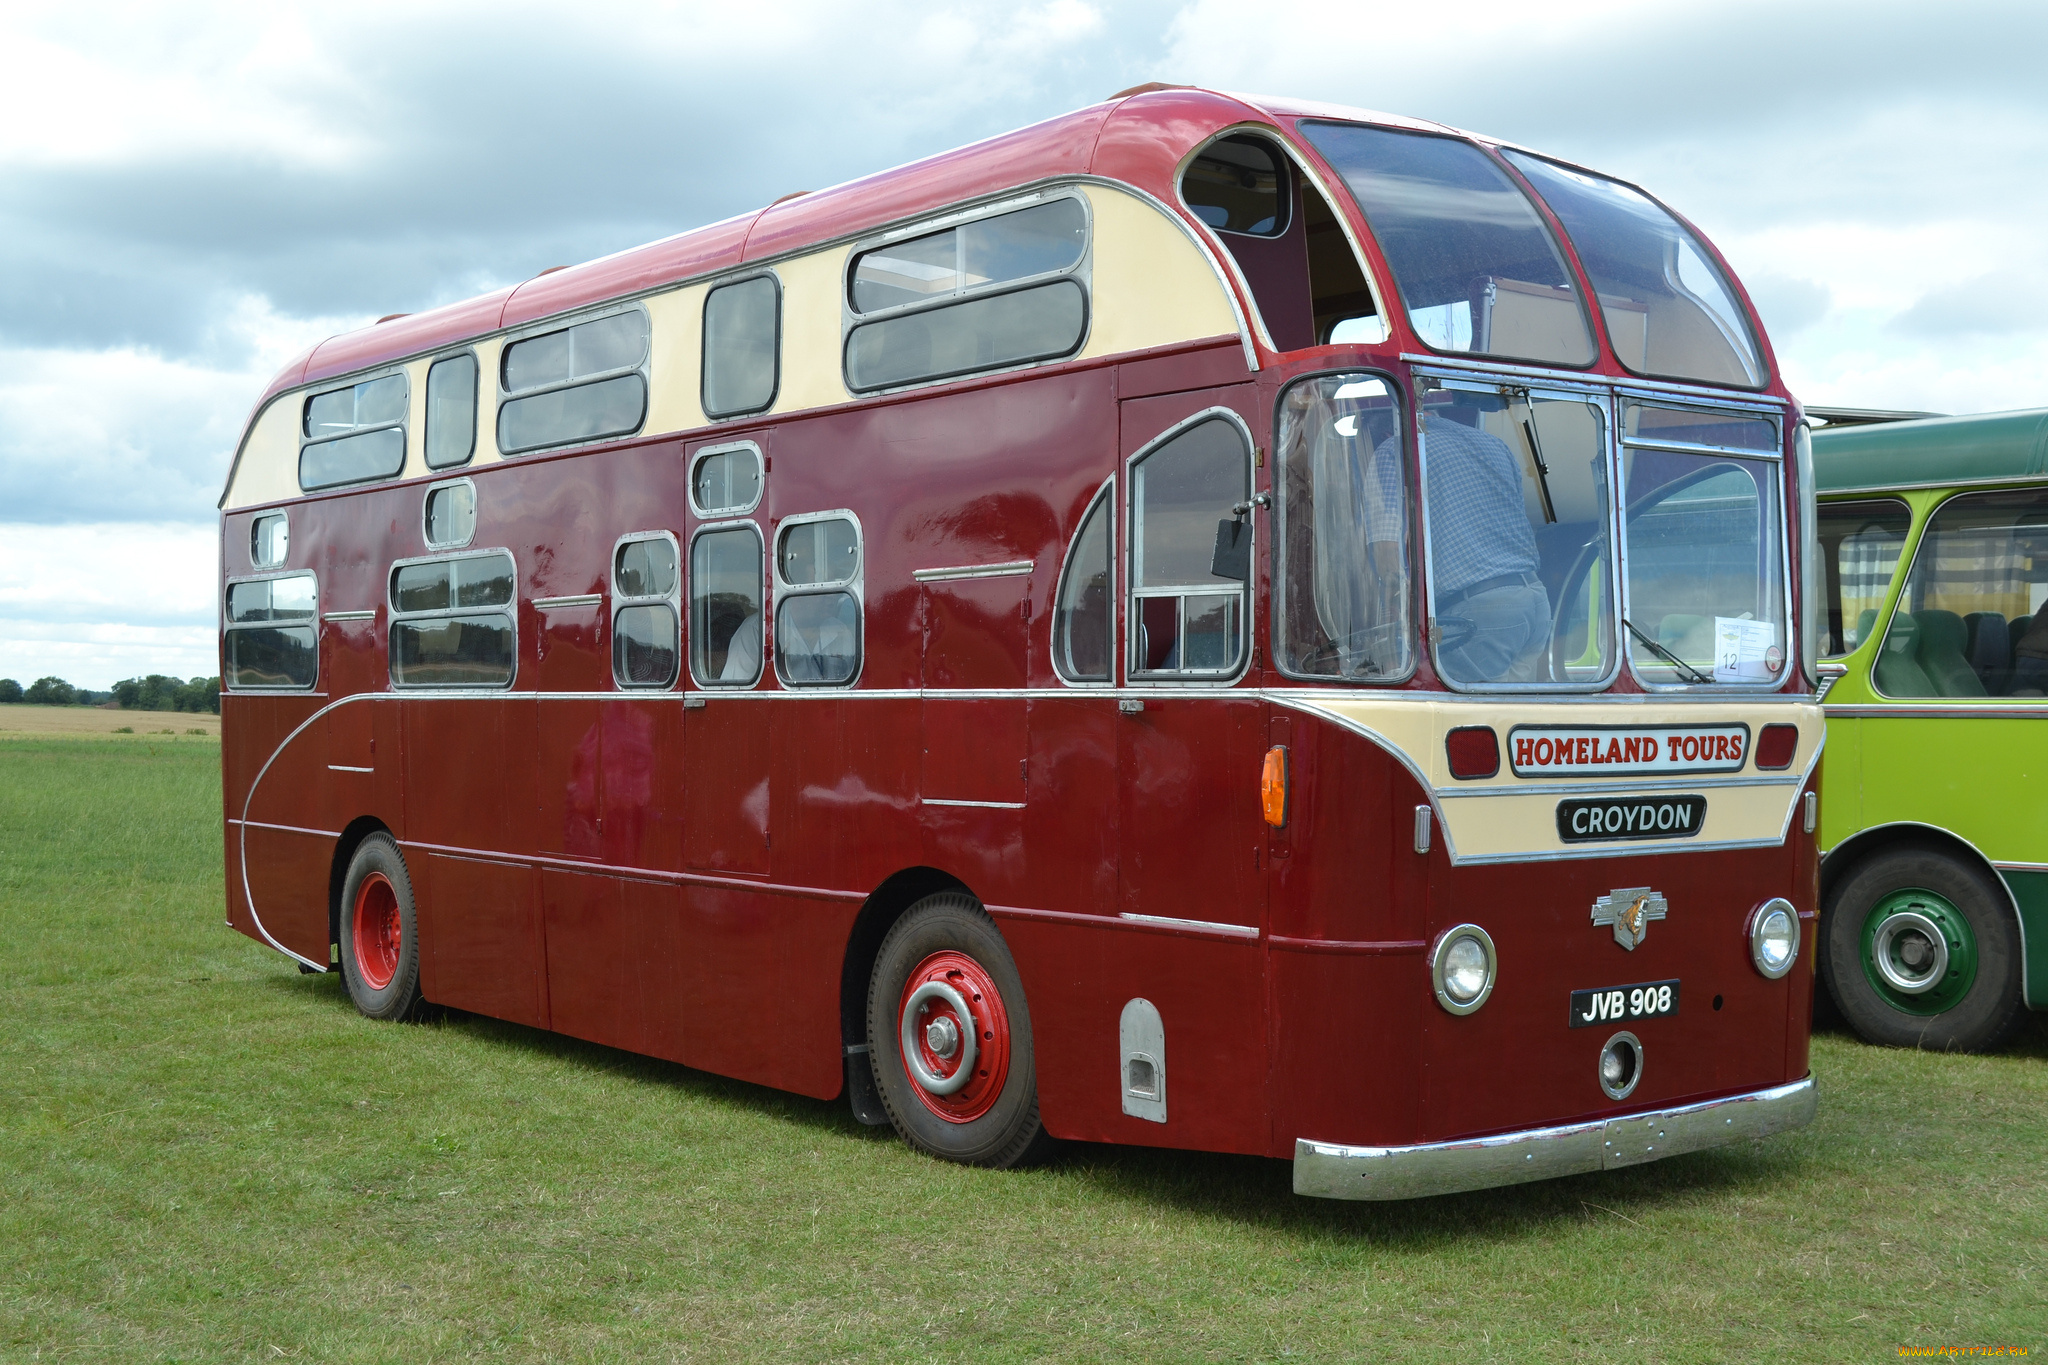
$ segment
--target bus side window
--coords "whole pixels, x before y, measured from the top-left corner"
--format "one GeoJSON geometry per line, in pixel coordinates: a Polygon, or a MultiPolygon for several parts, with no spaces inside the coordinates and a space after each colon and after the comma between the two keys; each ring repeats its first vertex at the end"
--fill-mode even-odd
{"type": "Polygon", "coordinates": [[[508,687],[513,682],[517,657],[516,624],[513,606],[516,570],[512,555],[503,549],[435,559],[399,561],[392,566],[389,582],[389,668],[395,687],[508,687]]]}
{"type": "MultiPolygon", "coordinates": [[[[1236,422],[1214,415],[1186,428],[1132,463],[1132,598],[1129,619],[1128,669],[1132,677],[1168,675],[1226,677],[1237,672],[1245,656],[1246,583],[1217,573],[1221,527],[1237,520],[1233,509],[1250,497],[1251,446],[1236,422]]],[[[1253,522],[1242,521],[1248,536],[1253,522]]]]}
{"type": "Polygon", "coordinates": [[[1905,502],[1891,498],[1865,501],[1820,503],[1817,512],[1822,564],[1829,584],[1825,602],[1827,620],[1821,643],[1822,657],[1840,657],[1855,651],[1871,639],[1910,527],[1911,513],[1905,502]]]}
{"type": "Polygon", "coordinates": [[[861,654],[861,551],[859,525],[850,513],[838,512],[786,519],[779,531],[775,564],[776,596],[776,666],[781,681],[790,686],[841,685],[852,681],[859,671],[861,654]]]}
{"type": "Polygon", "coordinates": [[[704,306],[701,388],[702,406],[707,415],[716,418],[761,412],[773,403],[779,381],[779,284],[773,276],[761,275],[710,290],[704,306]]]}
{"type": "Polygon", "coordinates": [[[303,572],[229,583],[225,607],[226,685],[233,690],[311,688],[317,677],[318,586],[313,573],[303,572]]]}
{"type": "Polygon", "coordinates": [[[473,456],[476,430],[478,365],[474,353],[463,353],[436,361],[429,370],[427,381],[425,460],[428,468],[441,469],[466,465],[473,456]]]}
{"type": "Polygon", "coordinates": [[[664,532],[630,535],[616,546],[613,562],[613,660],[615,681],[620,687],[659,688],[671,686],[678,675],[680,663],[680,626],[677,602],[680,582],[677,546],[673,537],[664,532]]]}
{"type": "Polygon", "coordinates": [[[724,524],[700,530],[692,542],[689,581],[691,671],[698,685],[706,687],[748,687],[760,679],[762,668],[763,546],[758,528],[750,522],[724,524]]]}
{"type": "Polygon", "coordinates": [[[2002,696],[2037,699],[2048,693],[2048,584],[2038,566],[2048,561],[2048,491],[2030,489],[1958,495],[1939,505],[1921,537],[1873,671],[1877,690],[1888,697],[1935,698],[2002,696]]]}
{"type": "Polygon", "coordinates": [[[1105,485],[1093,500],[1076,535],[1059,584],[1053,630],[1054,667],[1061,677],[1071,682],[1110,682],[1111,630],[1111,530],[1113,518],[1113,485],[1105,485]]]}

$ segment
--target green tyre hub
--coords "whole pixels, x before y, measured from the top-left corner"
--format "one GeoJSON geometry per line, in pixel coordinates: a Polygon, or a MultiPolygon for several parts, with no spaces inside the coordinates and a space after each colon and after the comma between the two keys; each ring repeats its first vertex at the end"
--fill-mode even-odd
{"type": "Polygon", "coordinates": [[[1997,1046],[2019,1027],[2027,1015],[2021,995],[2021,945],[2018,926],[2003,886],[1988,869],[1932,848],[1906,846],[1878,852],[1852,865],[1832,887],[1824,903],[1818,969],[1830,996],[1846,1022],[1867,1043],[1975,1052],[1997,1046]]]}

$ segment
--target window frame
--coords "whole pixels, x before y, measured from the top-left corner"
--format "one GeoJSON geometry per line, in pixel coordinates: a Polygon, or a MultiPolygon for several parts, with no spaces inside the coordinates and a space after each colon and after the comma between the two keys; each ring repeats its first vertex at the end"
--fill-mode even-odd
{"type": "Polygon", "coordinates": [[[220,597],[222,620],[221,645],[223,690],[232,693],[260,694],[313,692],[319,688],[322,674],[321,658],[324,639],[321,608],[322,593],[318,572],[310,568],[276,570],[228,577],[222,587],[220,597]],[[236,632],[279,627],[275,621],[233,623],[226,607],[234,587],[242,583],[271,581],[293,577],[310,578],[314,583],[313,610],[305,623],[314,633],[313,653],[315,665],[313,678],[305,684],[259,685],[230,683],[227,662],[229,637],[236,632]]]}
{"type": "MultiPolygon", "coordinates": [[[[1406,684],[1415,677],[1425,652],[1413,648],[1417,622],[1427,621],[1429,581],[1422,524],[1419,431],[1415,424],[1420,407],[1394,374],[1367,366],[1344,366],[1302,372],[1289,377],[1276,394],[1273,421],[1274,439],[1271,478],[1273,532],[1269,549],[1269,595],[1274,607],[1271,625],[1271,666],[1284,677],[1316,684],[1383,688],[1406,684]],[[1396,405],[1396,431],[1402,435],[1403,513],[1407,523],[1403,562],[1410,619],[1404,625],[1410,638],[1409,665],[1405,672],[1372,681],[1296,671],[1288,667],[1281,634],[1285,627],[1285,547],[1288,505],[1280,464],[1279,436],[1287,396],[1296,386],[1324,379],[1354,376],[1385,383],[1396,405]],[[1418,567],[1418,556],[1423,556],[1423,567],[1418,567]]],[[[1434,670],[1434,653],[1428,655],[1434,670]]]]}
{"type": "Polygon", "coordinates": [[[477,495],[474,481],[469,475],[455,478],[439,480],[427,485],[422,494],[421,509],[421,524],[422,542],[430,552],[442,552],[466,549],[474,541],[476,529],[473,518],[469,533],[461,541],[437,542],[431,536],[430,504],[435,492],[457,486],[468,486],[471,492],[473,514],[477,506],[477,495]]]}
{"type": "Polygon", "coordinates": [[[1898,696],[1882,691],[1877,682],[1877,668],[1902,608],[1907,608],[1908,592],[1925,546],[1936,529],[1935,519],[1954,502],[1968,497],[2031,492],[2048,499],[2048,486],[2031,480],[1990,486],[1946,486],[1935,502],[1916,513],[1908,531],[1910,555],[1901,554],[1903,571],[1896,570],[1893,582],[1888,586],[1883,626],[1866,672],[1871,695],[1882,702],[1948,706],[2032,706],[2048,708],[2048,698],[1988,694],[1984,698],[1941,696],[1928,697],[1898,696]]]}
{"type": "Polygon", "coordinates": [[[616,539],[611,549],[608,572],[609,600],[607,615],[607,627],[611,643],[611,667],[614,686],[621,690],[640,692],[673,690],[686,671],[681,655],[688,650],[682,604],[686,566],[680,542],[674,533],[664,528],[625,533],[616,539]],[[666,681],[658,683],[630,683],[620,676],[617,653],[617,619],[621,611],[629,607],[666,604],[672,612],[677,632],[677,662],[675,670],[666,681]],[[675,558],[675,577],[673,589],[667,595],[634,595],[623,593],[618,582],[618,562],[620,553],[627,544],[666,540],[675,558]]]}
{"type": "MultiPolygon", "coordinates": [[[[682,577],[687,585],[695,585],[694,556],[696,543],[707,534],[745,528],[754,535],[759,553],[761,594],[760,603],[762,650],[754,677],[742,683],[702,679],[695,671],[694,634],[686,617],[684,631],[688,658],[686,669],[690,681],[696,688],[709,691],[736,692],[757,688],[771,671],[768,657],[773,648],[771,594],[768,576],[772,571],[769,561],[769,545],[760,525],[754,519],[742,517],[701,524],[692,530],[688,544],[689,558],[684,561],[682,577]]],[[[686,590],[684,602],[693,615],[694,594],[686,590]]]]}
{"type": "MultiPolygon", "coordinates": [[[[1134,490],[1137,466],[1188,431],[1220,417],[1235,427],[1241,440],[1249,497],[1258,496],[1257,442],[1247,421],[1232,408],[1214,405],[1183,418],[1153,437],[1123,461],[1122,476],[1125,488],[1123,515],[1124,542],[1121,551],[1122,673],[1125,687],[1228,687],[1247,676],[1256,650],[1256,594],[1251,576],[1238,589],[1241,600],[1240,654],[1230,671],[1173,670],[1139,672],[1132,667],[1139,588],[1134,560],[1139,551],[1143,513],[1134,490]]],[[[1254,576],[1258,570],[1260,550],[1256,506],[1246,515],[1253,539],[1247,555],[1254,576]]],[[[1145,595],[1184,598],[1191,593],[1157,591],[1145,595]]]]}
{"type": "Polygon", "coordinates": [[[495,694],[510,690],[517,681],[521,661],[520,632],[521,601],[518,558],[509,547],[492,546],[393,559],[388,565],[385,576],[386,587],[387,685],[394,691],[433,693],[469,692],[495,694]],[[502,614],[510,621],[512,634],[512,671],[502,684],[456,683],[406,683],[398,680],[392,659],[400,624],[420,621],[451,620],[502,614]],[[398,609],[395,598],[395,580],[400,569],[417,564],[488,558],[501,555],[511,563],[513,588],[510,600],[502,605],[406,612],[398,609]]]}
{"type": "Polygon", "coordinates": [[[299,442],[295,476],[300,493],[310,495],[404,479],[412,455],[411,422],[413,394],[409,372],[405,364],[387,365],[349,378],[344,382],[331,382],[319,387],[309,387],[302,391],[295,430],[299,442]],[[395,376],[404,380],[405,397],[400,416],[396,421],[354,427],[348,432],[326,437],[311,437],[306,430],[311,404],[318,398],[395,376]],[[309,449],[380,431],[397,429],[401,435],[401,460],[395,472],[307,487],[304,464],[309,449]]]}
{"type": "Polygon", "coordinates": [[[779,397],[783,346],[784,285],[778,273],[771,267],[713,281],[707,288],[699,317],[699,407],[711,422],[727,422],[760,415],[771,410],[779,397]],[[715,412],[708,405],[708,386],[711,351],[708,318],[712,297],[722,289],[741,285],[757,279],[767,279],[774,285],[775,313],[773,352],[773,378],[766,401],[754,407],[715,412]]]}
{"type": "Polygon", "coordinates": [[[424,388],[426,395],[422,418],[421,456],[423,465],[432,472],[465,468],[475,461],[480,433],[482,412],[481,356],[474,345],[434,356],[429,360],[424,388]],[[439,465],[432,463],[430,452],[432,421],[432,372],[443,363],[457,359],[465,355],[471,359],[476,369],[471,397],[473,410],[471,436],[468,452],[459,460],[439,465]]]}
{"type": "Polygon", "coordinates": [[[1063,686],[1080,690],[1114,689],[1116,685],[1119,585],[1117,536],[1118,532],[1117,476],[1112,472],[1088,499],[1062,557],[1049,612],[1048,653],[1054,675],[1063,686]],[[1107,625],[1104,643],[1107,676],[1098,680],[1080,679],[1069,676],[1063,669],[1060,629],[1060,604],[1080,546],[1081,535],[1105,499],[1109,501],[1107,530],[1111,540],[1108,559],[1107,625]]]}
{"type": "Polygon", "coordinates": [[[840,376],[848,393],[862,399],[954,382],[968,377],[1000,374],[1069,361],[1086,350],[1093,333],[1092,264],[1096,222],[1092,203],[1080,184],[1064,183],[959,208],[855,240],[847,249],[839,293],[841,315],[840,376]],[[895,384],[856,386],[848,360],[855,332],[863,326],[1045,285],[1063,279],[1074,279],[1082,293],[1083,322],[1077,342],[1070,350],[1044,358],[973,367],[895,384]],[[1072,266],[963,289],[949,295],[862,313],[853,308],[854,273],[861,258],[876,249],[1045,204],[1061,198],[1076,200],[1083,214],[1084,236],[1082,250],[1072,266]]]}
{"type": "Polygon", "coordinates": [[[1297,160],[1275,135],[1278,131],[1254,125],[1238,125],[1220,132],[1205,140],[1178,163],[1173,171],[1174,203],[1203,227],[1215,234],[1245,237],[1257,240],[1276,240],[1285,236],[1294,223],[1296,212],[1293,171],[1298,171],[1297,160]],[[1281,182],[1280,225],[1276,232],[1255,233],[1209,225],[1187,200],[1184,189],[1186,178],[1194,162],[1216,145],[1232,140],[1264,142],[1278,156],[1281,182]]]}
{"type": "Polygon", "coordinates": [[[652,404],[651,372],[655,329],[644,299],[635,297],[576,315],[553,317],[501,333],[494,378],[493,444],[501,459],[515,459],[631,439],[644,432],[652,404]],[[633,374],[641,376],[643,388],[640,418],[632,428],[615,433],[510,449],[502,442],[502,420],[506,407],[512,402],[583,387],[588,387],[633,374]],[[641,360],[636,364],[514,391],[506,387],[506,371],[513,349],[519,344],[631,312],[639,312],[645,325],[647,341],[641,360]]]}
{"type": "Polygon", "coordinates": [[[839,508],[787,516],[778,521],[768,559],[774,611],[764,619],[764,652],[773,653],[773,669],[779,685],[785,689],[811,691],[851,690],[858,685],[865,668],[865,532],[858,515],[849,509],[839,508]],[[778,621],[784,600],[807,596],[824,596],[843,593],[852,596],[856,606],[856,667],[846,680],[834,682],[790,680],[783,670],[778,634],[771,629],[778,621]],[[792,584],[783,578],[780,567],[780,549],[784,539],[793,528],[837,520],[848,521],[854,528],[856,559],[855,569],[848,578],[810,584],[792,584]]]}
{"type": "MultiPolygon", "coordinates": [[[[1867,506],[1889,502],[1904,511],[1906,524],[1902,536],[1901,552],[1880,601],[1893,606],[1906,580],[1901,573],[1901,564],[1910,575],[1913,556],[1917,554],[1916,518],[1912,504],[1903,495],[1859,492],[1846,496],[1816,499],[1815,516],[1817,532],[1826,506],[1867,506]]],[[[1823,544],[1820,566],[1823,585],[1833,583],[1833,587],[1824,587],[1820,608],[1824,614],[1832,607],[1840,609],[1840,569],[1838,560],[1831,565],[1823,544]]],[[[1882,639],[1881,634],[1839,654],[1828,654],[1823,650],[1813,662],[1838,665],[1882,639]]],[[[1885,631],[1889,630],[1890,614],[1885,614],[1885,631]]]]}
{"type": "Polygon", "coordinates": [[[1614,501],[1616,560],[1621,576],[1617,615],[1634,618],[1629,589],[1628,500],[1624,473],[1628,447],[1766,463],[1776,468],[1776,555],[1783,612],[1781,632],[1784,661],[1777,679],[1764,683],[1649,681],[1638,672],[1631,640],[1617,622],[1617,650],[1632,680],[1648,694],[1764,696],[1784,691],[1787,681],[1804,679],[1807,662],[1799,656],[1803,649],[1793,595],[1793,563],[1789,495],[1786,489],[1786,414],[1777,408],[1722,401],[1702,395],[1686,395],[1618,386],[1613,392],[1609,414],[1612,480],[1616,493],[1614,501]],[[1692,410],[1708,416],[1739,415],[1771,422],[1777,442],[1770,451],[1667,440],[1625,438],[1626,405],[1632,403],[1663,409],[1692,410]]]}
{"type": "Polygon", "coordinates": [[[686,496],[692,517],[701,520],[742,518],[751,516],[759,507],[765,495],[767,464],[765,454],[760,444],[753,440],[742,440],[699,447],[688,454],[686,473],[686,496]],[[708,457],[742,451],[751,451],[757,466],[757,490],[752,502],[742,507],[705,508],[699,504],[695,491],[695,474],[700,463],[708,457]]]}
{"type": "Polygon", "coordinates": [[[251,519],[248,540],[248,559],[253,572],[260,574],[283,569],[289,560],[290,546],[290,517],[288,508],[279,508],[274,510],[257,512],[251,519]],[[284,552],[275,562],[264,562],[257,559],[256,548],[259,532],[263,524],[272,520],[280,520],[284,522],[286,547],[284,552]]]}

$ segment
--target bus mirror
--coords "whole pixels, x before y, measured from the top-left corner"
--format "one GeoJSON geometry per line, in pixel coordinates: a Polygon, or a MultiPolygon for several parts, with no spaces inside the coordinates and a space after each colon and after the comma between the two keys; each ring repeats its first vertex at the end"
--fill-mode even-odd
{"type": "Polygon", "coordinates": [[[1219,522],[1210,571],[1213,576],[1243,582],[1249,579],[1251,544],[1251,526],[1249,520],[1232,519],[1219,522]]]}

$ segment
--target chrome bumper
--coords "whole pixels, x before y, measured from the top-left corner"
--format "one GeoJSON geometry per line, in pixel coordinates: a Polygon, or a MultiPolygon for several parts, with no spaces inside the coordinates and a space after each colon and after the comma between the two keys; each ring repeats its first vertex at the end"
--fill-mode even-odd
{"type": "Polygon", "coordinates": [[[1811,1121],[1818,1103],[1812,1077],[1793,1083],[1701,1103],[1557,1127],[1526,1130],[1464,1140],[1400,1147],[1360,1147],[1296,1140],[1292,1188],[1296,1194],[1343,1199],[1382,1200],[1424,1197],[1617,1168],[1802,1127],[1811,1121]]]}

